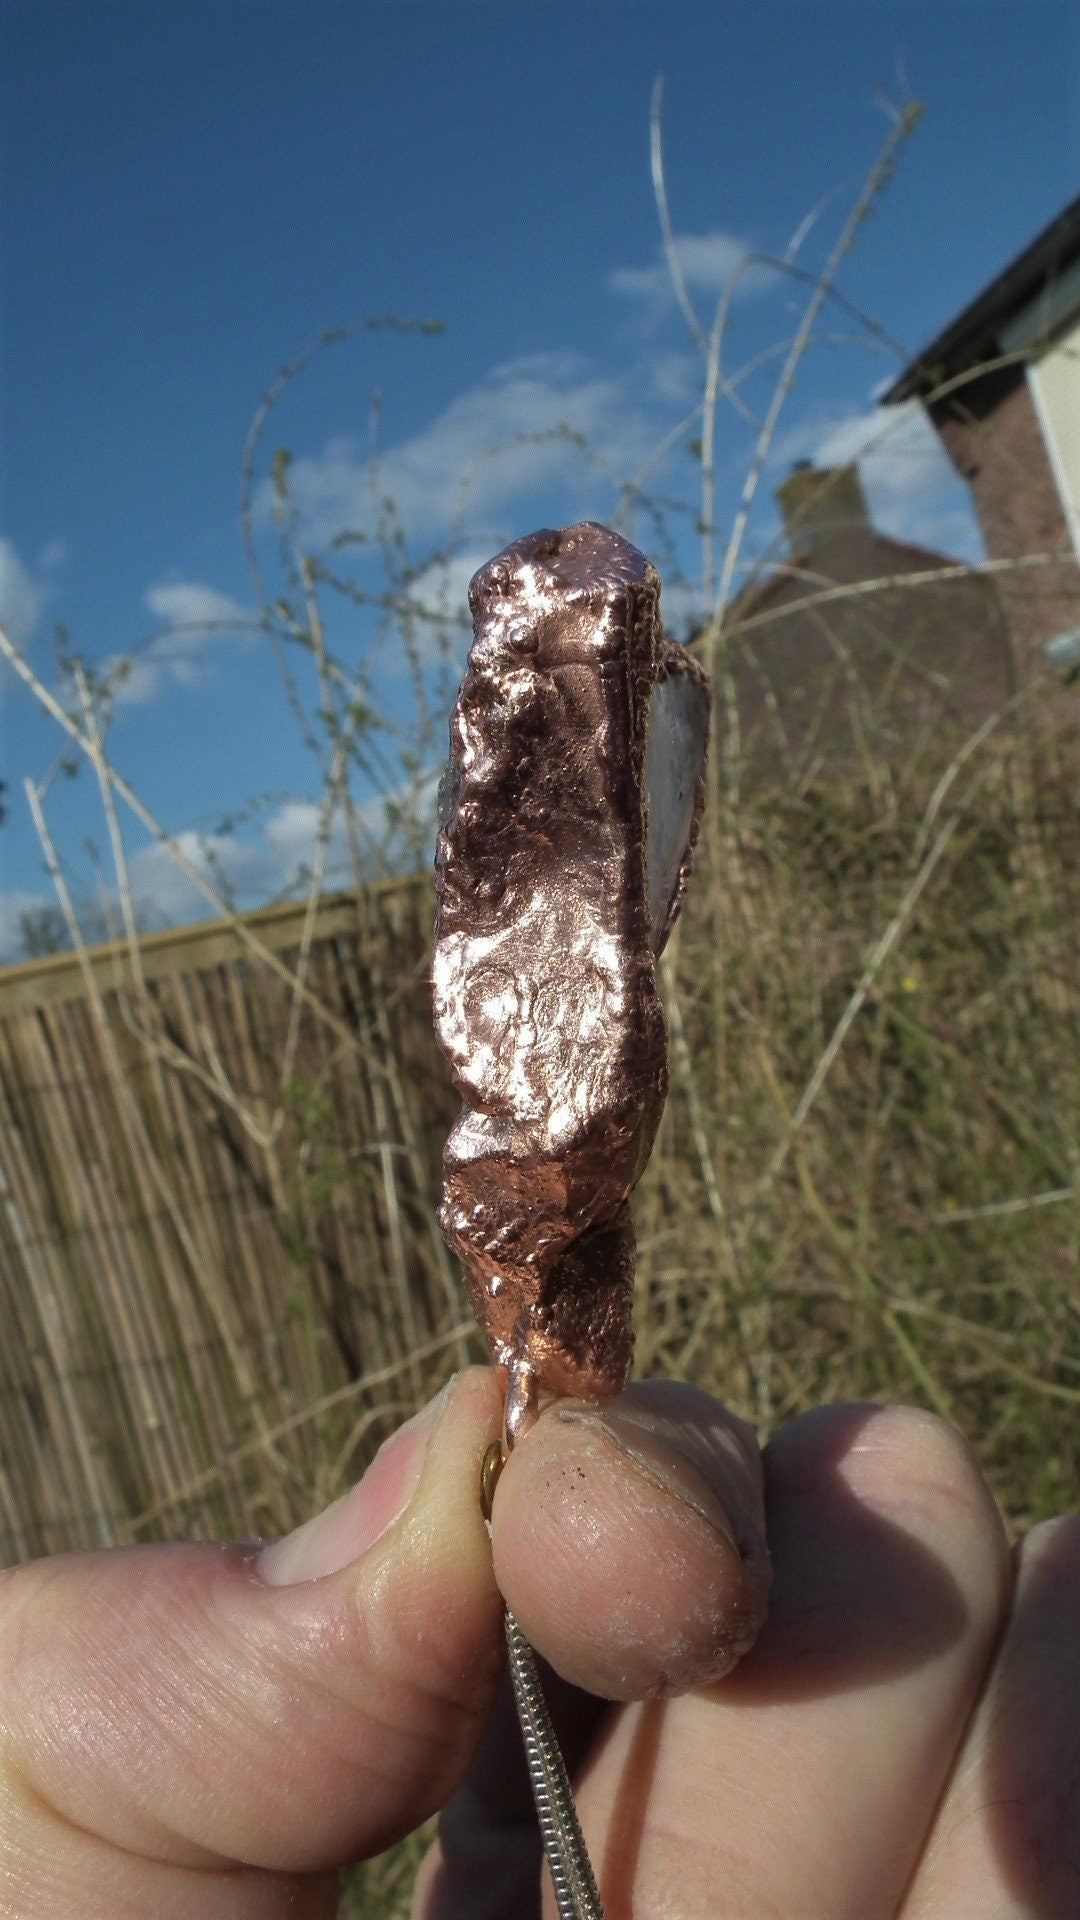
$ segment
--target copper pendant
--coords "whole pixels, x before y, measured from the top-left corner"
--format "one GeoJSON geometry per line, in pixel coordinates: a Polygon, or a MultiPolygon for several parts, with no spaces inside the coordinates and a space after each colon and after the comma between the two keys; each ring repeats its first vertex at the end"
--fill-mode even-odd
{"type": "Polygon", "coordinates": [[[628,1199],[647,1162],[667,1091],[667,1036],[655,965],[682,902],[701,807],[710,704],[708,682],[696,660],[662,633],[657,572],[633,545],[593,521],[517,540],[476,574],[469,589],[475,636],[453,714],[436,865],[437,914],[433,963],[434,1023],[465,1105],[446,1142],[441,1226],[462,1263],[469,1300],[508,1379],[508,1439],[528,1419],[539,1392],[602,1398],[623,1386],[631,1365],[634,1238],[628,1199]]]}

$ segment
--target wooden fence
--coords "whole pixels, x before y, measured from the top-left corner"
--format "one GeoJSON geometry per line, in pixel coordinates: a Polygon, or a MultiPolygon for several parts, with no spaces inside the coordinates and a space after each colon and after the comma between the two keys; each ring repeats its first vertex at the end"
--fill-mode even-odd
{"type": "Polygon", "coordinates": [[[322,901],[314,912],[292,905],[143,939],[133,952],[123,942],[0,970],[0,1563],[62,1548],[184,1532],[276,1530],[335,1487],[421,1389],[420,1364],[464,1358],[466,1334],[456,1276],[433,1221],[440,1145],[456,1103],[431,1036],[427,977],[432,891],[424,877],[322,901]]]}

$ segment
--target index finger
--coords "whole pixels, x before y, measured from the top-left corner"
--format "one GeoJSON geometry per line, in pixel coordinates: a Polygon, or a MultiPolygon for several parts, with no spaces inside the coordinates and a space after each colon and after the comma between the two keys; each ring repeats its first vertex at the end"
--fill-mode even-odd
{"type": "Polygon", "coordinates": [[[606,1403],[556,1402],[510,1455],[495,1496],[492,1532],[498,1585],[530,1641],[565,1680],[612,1701],[676,1694],[723,1676],[754,1640],[765,1614],[769,1577],[759,1450],[752,1430],[707,1393],[682,1383],[654,1381],[634,1384],[606,1403]]]}

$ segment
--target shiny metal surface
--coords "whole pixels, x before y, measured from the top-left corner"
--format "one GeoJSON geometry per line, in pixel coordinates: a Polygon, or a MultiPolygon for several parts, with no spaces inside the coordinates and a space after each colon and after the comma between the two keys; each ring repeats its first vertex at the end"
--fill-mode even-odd
{"type": "Polygon", "coordinates": [[[633,1230],[627,1200],[648,1159],[667,1089],[667,1036],[654,965],[682,901],[701,802],[709,701],[706,677],[684,649],[666,641],[659,619],[659,576],[634,546],[593,522],[517,540],[476,575],[469,591],[476,635],[454,712],[436,871],[438,906],[433,963],[434,1023],[466,1105],[446,1144],[441,1224],[462,1263],[470,1301],[508,1380],[507,1435],[523,1431],[542,1392],[605,1397],[626,1382],[632,1355],[633,1230]]]}
{"type": "Polygon", "coordinates": [[[572,1790],[545,1701],[532,1652],[514,1615],[508,1609],[504,1619],[511,1678],[542,1839],[553,1881],[559,1920],[604,1920],[604,1911],[573,1801],[572,1790]]]}

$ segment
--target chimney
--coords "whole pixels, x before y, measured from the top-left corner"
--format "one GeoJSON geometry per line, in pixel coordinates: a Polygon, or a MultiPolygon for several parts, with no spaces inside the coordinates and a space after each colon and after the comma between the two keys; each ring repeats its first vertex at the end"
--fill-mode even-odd
{"type": "Polygon", "coordinates": [[[818,470],[808,459],[795,463],[789,476],[776,490],[775,497],[783,515],[789,548],[814,551],[834,534],[854,528],[870,531],[869,517],[856,463],[818,470]]]}

